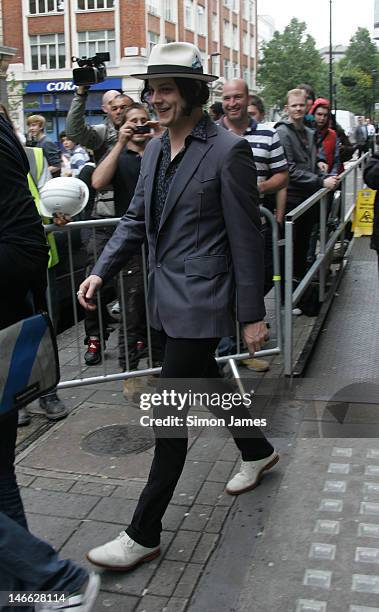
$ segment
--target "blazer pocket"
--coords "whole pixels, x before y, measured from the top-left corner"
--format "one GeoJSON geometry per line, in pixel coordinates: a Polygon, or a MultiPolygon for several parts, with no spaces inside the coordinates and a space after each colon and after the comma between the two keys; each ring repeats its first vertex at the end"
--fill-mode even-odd
{"type": "Polygon", "coordinates": [[[189,258],[185,260],[185,276],[196,276],[211,279],[218,275],[228,272],[228,265],[226,256],[221,255],[219,256],[205,256],[189,258]]]}

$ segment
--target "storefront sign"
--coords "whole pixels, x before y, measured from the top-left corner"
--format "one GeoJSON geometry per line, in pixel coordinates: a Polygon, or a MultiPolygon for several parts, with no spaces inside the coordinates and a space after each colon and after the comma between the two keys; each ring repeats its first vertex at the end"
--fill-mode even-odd
{"type": "MultiPolygon", "coordinates": [[[[77,87],[71,80],[59,80],[57,81],[33,81],[28,83],[25,88],[25,94],[38,93],[73,93],[77,87]]],[[[104,91],[112,89],[122,89],[122,79],[118,78],[108,78],[102,82],[91,86],[89,91],[104,91]]]]}

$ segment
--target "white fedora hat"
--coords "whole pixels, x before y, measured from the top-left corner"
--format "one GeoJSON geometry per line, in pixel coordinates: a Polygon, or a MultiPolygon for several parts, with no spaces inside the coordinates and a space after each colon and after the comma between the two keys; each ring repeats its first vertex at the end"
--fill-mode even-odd
{"type": "Polygon", "coordinates": [[[204,74],[200,53],[197,47],[191,43],[183,42],[174,42],[165,44],[157,44],[153,47],[148,60],[147,72],[143,74],[132,74],[131,76],[139,79],[146,80],[152,78],[161,78],[172,77],[189,78],[209,82],[216,80],[219,77],[212,75],[204,74]]]}

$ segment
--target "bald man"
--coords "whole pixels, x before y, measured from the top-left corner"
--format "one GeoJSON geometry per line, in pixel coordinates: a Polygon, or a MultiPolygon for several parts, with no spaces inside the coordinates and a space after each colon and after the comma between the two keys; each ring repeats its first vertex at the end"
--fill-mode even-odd
{"type": "Polygon", "coordinates": [[[116,90],[109,90],[104,93],[102,100],[102,109],[106,116],[103,123],[99,125],[88,125],[85,121],[85,110],[86,100],[88,96],[88,89],[83,86],[79,86],[76,91],[66,120],[66,130],[67,137],[76,143],[93,150],[96,163],[112,148],[117,141],[118,137],[118,129],[122,120],[123,115],[122,111],[134,102],[129,96],[122,94],[116,90]],[[114,99],[116,108],[116,113],[113,104],[114,99]]]}

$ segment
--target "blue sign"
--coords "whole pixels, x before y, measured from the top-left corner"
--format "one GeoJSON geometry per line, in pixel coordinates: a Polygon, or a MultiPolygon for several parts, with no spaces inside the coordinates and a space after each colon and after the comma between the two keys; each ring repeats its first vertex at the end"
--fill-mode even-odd
{"type": "MultiPolygon", "coordinates": [[[[60,80],[56,81],[32,81],[27,84],[25,90],[24,94],[39,93],[72,93],[78,88],[72,81],[66,80],[60,80]]],[[[102,82],[91,86],[89,91],[104,91],[112,89],[122,89],[122,79],[118,78],[107,78],[102,82]]]]}

